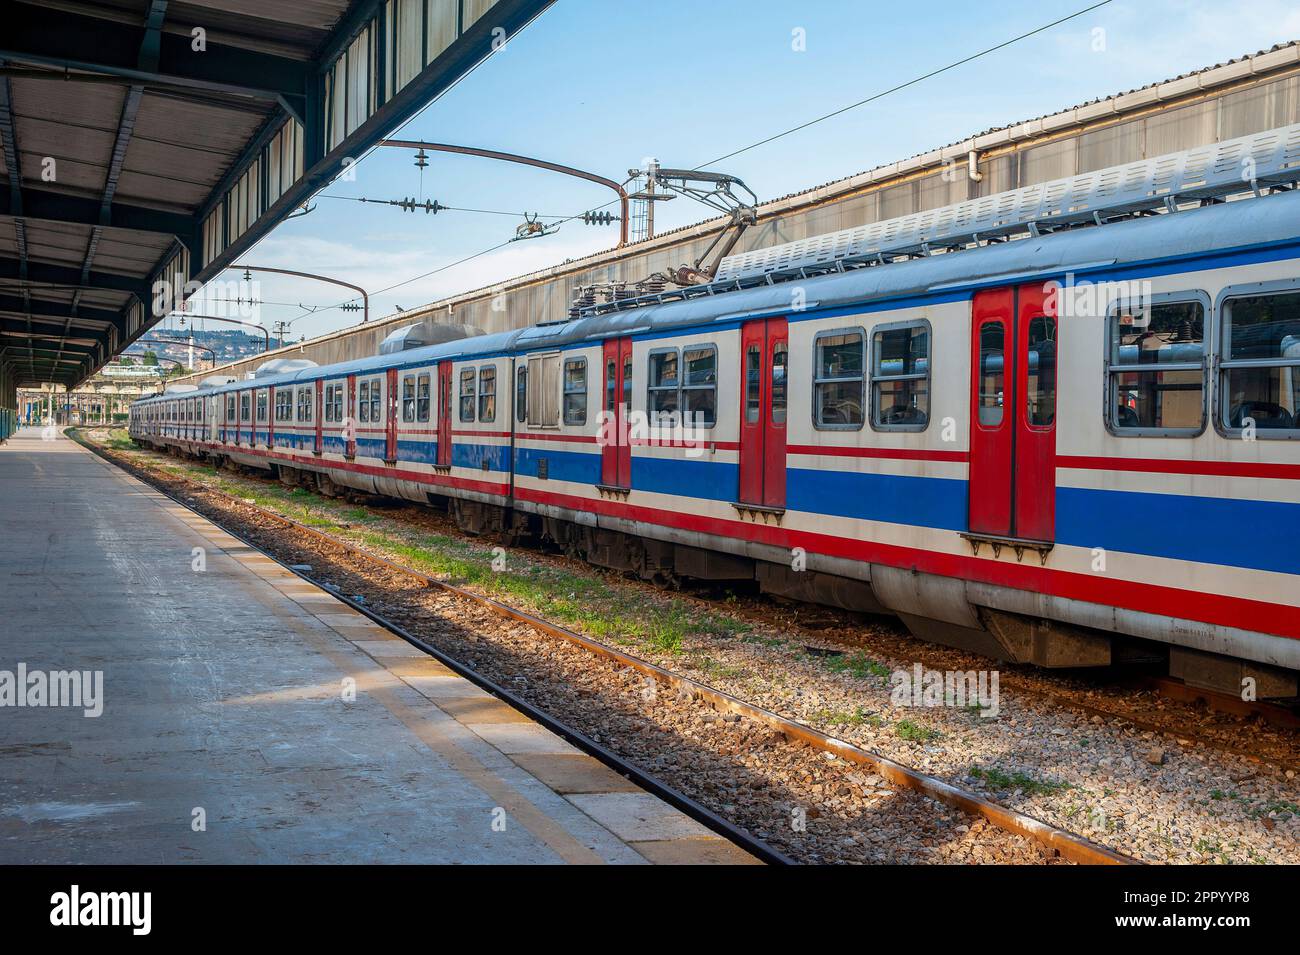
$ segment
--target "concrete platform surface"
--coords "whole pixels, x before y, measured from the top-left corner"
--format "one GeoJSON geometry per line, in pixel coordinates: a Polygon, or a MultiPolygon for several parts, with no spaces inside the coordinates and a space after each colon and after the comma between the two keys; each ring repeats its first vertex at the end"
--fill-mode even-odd
{"type": "Polygon", "coordinates": [[[305,581],[62,436],[49,441],[29,428],[0,447],[0,863],[551,863],[748,862],[752,858],[305,581]]]}

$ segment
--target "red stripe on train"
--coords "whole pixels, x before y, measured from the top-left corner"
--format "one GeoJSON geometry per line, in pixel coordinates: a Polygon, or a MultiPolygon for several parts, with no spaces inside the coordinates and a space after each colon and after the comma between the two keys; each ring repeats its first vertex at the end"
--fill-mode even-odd
{"type": "Polygon", "coordinates": [[[1300,639],[1300,610],[1291,606],[1038,567],[859,540],[644,507],[517,487],[516,496],[521,500],[585,510],[724,537],[746,539],[787,549],[799,546],[819,554],[898,567],[1099,604],[1159,614],[1300,639]]]}
{"type": "Polygon", "coordinates": [[[1090,470],[1112,470],[1167,474],[1179,474],[1300,480],[1300,465],[1236,462],[1127,458],[1114,458],[1094,456],[1069,456],[1061,455],[1056,458],[1057,467],[1090,470]]]}

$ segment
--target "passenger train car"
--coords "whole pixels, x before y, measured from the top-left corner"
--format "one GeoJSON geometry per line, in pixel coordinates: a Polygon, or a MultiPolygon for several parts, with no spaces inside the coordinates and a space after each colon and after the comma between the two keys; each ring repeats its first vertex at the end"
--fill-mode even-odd
{"type": "MultiPolygon", "coordinates": [[[[1191,683],[1238,692],[1247,680],[1260,697],[1295,697],[1300,666],[1300,195],[1280,172],[1272,186],[1250,181],[1240,202],[1192,183],[1128,206],[1059,207],[1026,223],[1004,214],[997,229],[902,250],[882,244],[908,223],[875,224],[876,253],[834,254],[836,244],[867,242],[862,231],[731,257],[714,286],[596,308],[570,321],[451,341],[334,365],[284,370],[135,402],[129,430],[137,442],[278,473],[284,481],[445,504],[467,531],[540,537],[595,563],[651,577],[757,581],[766,592],[899,616],[917,636],[1007,659],[1058,668],[1158,659],[1191,683]]],[[[1297,173],[1300,127],[1281,131],[1289,158],[1271,167],[1297,173]]],[[[1005,209],[1010,193],[981,201],[1005,209]]]]}

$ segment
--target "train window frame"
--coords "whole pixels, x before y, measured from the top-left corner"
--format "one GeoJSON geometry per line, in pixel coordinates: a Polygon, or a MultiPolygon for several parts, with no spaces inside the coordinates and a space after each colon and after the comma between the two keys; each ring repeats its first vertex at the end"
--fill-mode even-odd
{"type": "MultiPolygon", "coordinates": [[[[1201,290],[1192,289],[1152,294],[1139,301],[1131,298],[1118,299],[1108,308],[1102,330],[1103,364],[1102,391],[1102,413],[1104,426],[1110,435],[1123,438],[1148,437],[1195,438],[1206,432],[1209,421],[1209,405],[1211,386],[1209,379],[1214,334],[1212,327],[1213,306],[1209,294],[1201,290]],[[1186,303],[1201,304],[1203,312],[1203,335],[1201,367],[1201,421],[1197,428],[1165,428],[1125,427],[1118,425],[1114,417],[1115,407],[1112,397],[1113,382],[1116,376],[1125,372],[1157,370],[1166,371],[1194,371],[1195,363],[1182,362],[1160,365],[1140,364],[1132,366],[1118,366],[1113,359],[1112,321],[1124,308],[1186,303]]],[[[1060,370],[1058,361],[1058,380],[1060,370]]]]}
{"type": "Polygon", "coordinates": [[[483,423],[494,423],[496,419],[496,393],[497,365],[493,363],[479,366],[477,382],[477,402],[478,422],[483,423]]]}
{"type": "Polygon", "coordinates": [[[269,413],[268,389],[257,389],[255,393],[256,415],[255,422],[259,424],[267,422],[269,413]]]}
{"type": "Polygon", "coordinates": [[[518,424],[527,424],[527,410],[528,406],[527,395],[528,367],[526,361],[516,366],[515,377],[515,419],[518,424]]]}
{"type": "Polygon", "coordinates": [[[460,369],[457,374],[458,380],[458,418],[461,423],[472,423],[476,421],[477,401],[477,372],[473,366],[467,366],[460,369]],[[465,390],[468,384],[469,390],[465,390]]]}
{"type": "Polygon", "coordinates": [[[370,424],[384,424],[386,420],[384,396],[384,379],[380,377],[371,377],[370,382],[370,424]]]}
{"type": "Polygon", "coordinates": [[[934,416],[933,372],[935,341],[932,324],[927,318],[881,323],[870,327],[870,344],[866,357],[866,372],[869,380],[868,419],[873,432],[900,432],[923,433],[929,428],[934,416]],[[927,338],[926,373],[922,376],[917,374],[881,376],[876,374],[876,337],[881,334],[907,328],[925,328],[927,338]],[[904,379],[917,381],[923,377],[925,382],[925,391],[928,401],[927,416],[924,424],[884,424],[876,422],[879,406],[879,382],[904,379]]]}
{"type": "Polygon", "coordinates": [[[588,374],[588,362],[586,357],[565,358],[562,365],[561,382],[561,423],[567,427],[581,427],[586,425],[588,416],[589,391],[588,374]],[[571,387],[569,375],[571,368],[580,369],[581,387],[571,387]],[[571,415],[570,402],[573,398],[574,408],[571,415]],[[578,399],[580,395],[580,405],[578,399]]]}
{"type": "Polygon", "coordinates": [[[251,402],[251,392],[246,390],[240,393],[240,423],[252,421],[251,414],[252,403],[251,402]]]}
{"type": "Polygon", "coordinates": [[[414,373],[403,374],[401,381],[401,422],[406,423],[414,423],[416,419],[416,377],[414,373]]]}
{"type": "Polygon", "coordinates": [[[864,429],[869,410],[868,384],[870,377],[869,354],[868,343],[870,338],[864,326],[857,325],[825,329],[814,334],[812,353],[812,379],[810,413],[814,429],[820,431],[860,431],[864,429]],[[860,402],[864,419],[858,424],[825,424],[819,422],[818,390],[820,385],[858,379],[860,386],[860,402]],[[820,376],[819,343],[823,339],[847,334],[857,334],[861,337],[862,360],[862,374],[856,378],[851,377],[824,377],[820,376]]]}
{"type": "Polygon", "coordinates": [[[682,378],[681,351],[680,347],[661,347],[648,350],[646,357],[645,416],[651,427],[659,426],[656,416],[663,414],[675,416],[680,423],[681,407],[681,384],[682,378]],[[670,354],[675,357],[677,370],[675,383],[671,386],[654,383],[653,371],[656,357],[670,354]],[[676,400],[676,407],[674,411],[666,412],[657,411],[654,407],[653,396],[660,392],[672,392],[676,400]]]}
{"type": "Polygon", "coordinates": [[[296,397],[296,390],[288,387],[282,387],[275,390],[275,420],[279,423],[293,423],[296,397]]]}
{"type": "MultiPolygon", "coordinates": [[[[1235,299],[1258,297],[1273,294],[1300,294],[1300,279],[1284,279],[1228,286],[1220,291],[1215,301],[1213,342],[1214,392],[1213,400],[1215,429],[1220,436],[1240,441],[1246,429],[1231,427],[1228,423],[1229,408],[1225,407],[1230,397],[1227,392],[1228,372],[1236,368],[1265,367],[1300,367],[1300,359],[1229,359],[1231,331],[1225,308],[1235,299]]],[[[1279,429],[1255,428],[1253,434],[1254,439],[1273,440],[1300,440],[1300,422],[1295,427],[1283,431],[1279,429]]]]}
{"type": "MultiPolygon", "coordinates": [[[[1052,352],[1051,381],[1051,398],[1052,418],[1046,423],[1036,423],[1030,419],[1031,404],[1030,394],[1038,395],[1044,392],[1041,383],[1043,379],[1041,354],[1039,361],[1039,373],[1035,376],[1039,386],[1031,393],[1027,387],[1023,403],[1023,424],[1028,430],[1043,433],[1052,432],[1056,427],[1059,402],[1059,367],[1058,349],[1054,348],[1052,352]]],[[[1029,338],[1033,335],[1034,324],[1039,321],[1050,322],[1051,337],[1043,340],[1059,346],[1060,325],[1058,316],[1044,312],[1030,316],[1024,342],[1025,351],[1022,357],[1027,382],[1029,373],[1029,338]]]]}
{"type": "Polygon", "coordinates": [[[369,379],[364,379],[358,382],[356,416],[359,423],[370,423],[369,413],[370,409],[370,383],[369,379]]]}
{"type": "Polygon", "coordinates": [[[679,392],[678,407],[682,420],[683,427],[698,430],[712,430],[717,426],[718,408],[718,377],[720,368],[719,351],[716,343],[709,341],[693,344],[684,344],[681,348],[681,354],[679,358],[679,392]],[[694,421],[687,422],[687,398],[685,394],[689,391],[701,392],[708,391],[713,393],[713,420],[697,426],[694,421]],[[687,352],[711,352],[713,360],[713,380],[705,384],[687,384],[687,352]]]}
{"type": "Polygon", "coordinates": [[[314,413],[314,403],[315,391],[314,386],[308,386],[296,388],[296,422],[309,424],[313,423],[314,413]]]}
{"type": "Polygon", "coordinates": [[[416,419],[418,423],[428,423],[431,417],[432,397],[432,373],[425,371],[416,374],[416,419]]]}

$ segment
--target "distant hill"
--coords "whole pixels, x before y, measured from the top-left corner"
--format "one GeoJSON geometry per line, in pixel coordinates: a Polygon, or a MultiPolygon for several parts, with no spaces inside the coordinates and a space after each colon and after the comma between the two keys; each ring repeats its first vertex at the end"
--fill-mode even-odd
{"type": "MultiPolygon", "coordinates": [[[[195,361],[210,365],[215,352],[215,364],[223,364],[263,353],[266,341],[261,335],[248,333],[238,329],[197,329],[192,332],[195,345],[204,347],[195,349],[195,361]]],[[[139,361],[147,350],[174,360],[185,361],[188,349],[186,344],[135,342],[123,353],[139,361]]],[[[161,338],[188,341],[189,330],[167,329],[157,329],[145,334],[145,338],[161,338]]],[[[277,343],[272,338],[272,348],[277,343]]]]}

